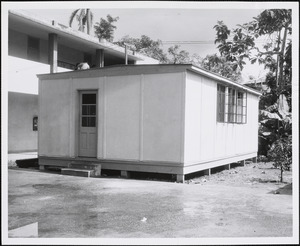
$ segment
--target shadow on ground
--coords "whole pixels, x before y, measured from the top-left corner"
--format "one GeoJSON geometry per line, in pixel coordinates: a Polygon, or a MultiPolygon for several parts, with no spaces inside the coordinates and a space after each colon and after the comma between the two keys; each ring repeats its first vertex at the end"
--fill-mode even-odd
{"type": "Polygon", "coordinates": [[[275,194],[288,195],[292,195],[292,183],[290,184],[288,184],[283,187],[280,188],[270,192],[267,194],[275,194]]]}

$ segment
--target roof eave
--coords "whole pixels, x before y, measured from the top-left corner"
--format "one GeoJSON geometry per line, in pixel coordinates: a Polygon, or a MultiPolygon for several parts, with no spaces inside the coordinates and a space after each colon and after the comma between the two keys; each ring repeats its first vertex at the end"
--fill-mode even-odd
{"type": "MultiPolygon", "coordinates": [[[[97,38],[75,30],[71,28],[58,23],[52,23],[49,21],[39,19],[33,16],[29,16],[25,13],[21,11],[11,10],[9,10],[9,14],[14,15],[32,22],[36,23],[45,27],[48,29],[50,29],[52,33],[68,35],[80,40],[91,43],[96,47],[100,49],[109,50],[113,53],[114,53],[120,56],[123,56],[125,52],[125,48],[106,41],[100,43],[98,39],[97,38]]],[[[128,57],[133,60],[138,61],[143,59],[137,55],[135,55],[128,53],[128,57]]]]}
{"type": "Polygon", "coordinates": [[[261,97],[262,93],[256,90],[244,85],[238,83],[225,78],[218,75],[213,74],[209,72],[199,68],[195,66],[191,65],[187,70],[188,70],[198,73],[207,77],[212,78],[218,81],[232,86],[237,87],[243,90],[245,90],[254,94],[261,97]]]}

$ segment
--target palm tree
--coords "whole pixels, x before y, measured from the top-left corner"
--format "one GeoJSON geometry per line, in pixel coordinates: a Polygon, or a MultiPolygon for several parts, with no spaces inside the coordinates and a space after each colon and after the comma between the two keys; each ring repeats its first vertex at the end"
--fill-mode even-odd
{"type": "Polygon", "coordinates": [[[91,9],[75,9],[77,10],[73,11],[70,17],[69,22],[69,26],[71,27],[75,16],[79,23],[79,30],[83,32],[84,32],[85,26],[87,26],[87,34],[90,34],[90,30],[92,25],[93,19],[93,13],[89,10],[91,9]]]}

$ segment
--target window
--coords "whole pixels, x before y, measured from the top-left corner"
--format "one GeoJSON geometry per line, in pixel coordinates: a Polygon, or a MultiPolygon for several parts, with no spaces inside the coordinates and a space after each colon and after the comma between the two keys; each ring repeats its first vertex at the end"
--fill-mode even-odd
{"type": "Polygon", "coordinates": [[[245,124],[247,120],[247,93],[231,87],[226,87],[219,84],[217,86],[217,122],[223,122],[234,123],[245,124]]]}
{"type": "Polygon", "coordinates": [[[82,94],[82,99],[81,118],[82,118],[81,122],[81,126],[84,127],[95,127],[96,125],[96,94],[82,94]]]}
{"type": "Polygon", "coordinates": [[[35,61],[39,61],[40,55],[39,48],[40,50],[40,44],[39,39],[31,37],[28,37],[28,42],[27,53],[28,59],[34,60],[35,61]]]}
{"type": "Polygon", "coordinates": [[[228,118],[228,122],[233,123],[237,122],[236,121],[236,90],[231,88],[228,88],[228,113],[227,111],[228,118]]]}
{"type": "Polygon", "coordinates": [[[217,121],[220,122],[225,122],[225,86],[219,85],[218,83],[217,88],[218,93],[217,96],[217,121]]]}

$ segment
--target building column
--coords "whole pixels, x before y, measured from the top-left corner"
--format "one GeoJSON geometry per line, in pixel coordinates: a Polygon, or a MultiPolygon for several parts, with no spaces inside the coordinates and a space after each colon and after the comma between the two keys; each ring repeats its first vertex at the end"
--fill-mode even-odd
{"type": "Polygon", "coordinates": [[[96,67],[104,67],[104,50],[102,49],[97,49],[96,52],[96,67]]]}
{"type": "Polygon", "coordinates": [[[48,56],[50,67],[50,73],[56,73],[57,71],[57,61],[58,55],[57,57],[58,47],[57,38],[57,34],[51,33],[49,34],[48,43],[48,56]]]}

